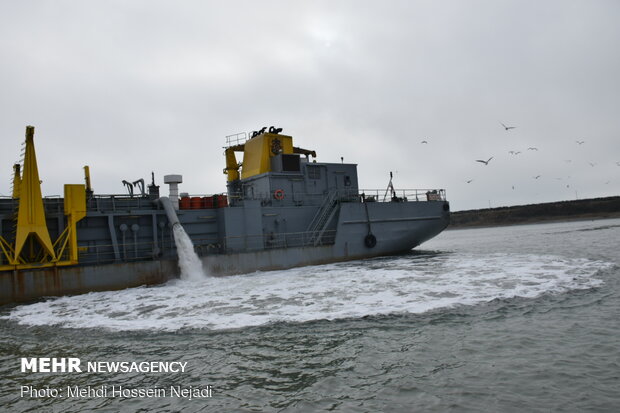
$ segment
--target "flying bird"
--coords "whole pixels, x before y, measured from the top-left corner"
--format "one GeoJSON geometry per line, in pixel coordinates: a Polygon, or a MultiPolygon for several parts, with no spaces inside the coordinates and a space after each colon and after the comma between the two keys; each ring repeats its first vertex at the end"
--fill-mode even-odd
{"type": "Polygon", "coordinates": [[[532,150],[537,151],[539,150],[535,147],[528,147],[527,150],[532,150]]]}
{"type": "Polygon", "coordinates": [[[620,162],[616,162],[616,165],[619,166],[620,166],[620,162]]]}
{"type": "Polygon", "coordinates": [[[474,180],[472,179],[468,180],[465,182],[468,183],[468,184],[472,182],[474,180]]]}
{"type": "Polygon", "coordinates": [[[593,167],[597,164],[595,163],[589,162],[590,166],[593,167]]]}
{"type": "Polygon", "coordinates": [[[492,159],[494,158],[492,157],[489,158],[489,159],[485,161],[486,160],[476,160],[476,162],[478,162],[482,163],[486,165],[488,165],[488,164],[491,160],[492,159]]]}
{"type": "Polygon", "coordinates": [[[511,129],[513,129],[517,127],[515,126],[507,126],[501,122],[500,123],[504,128],[507,131],[511,129]]]}
{"type": "Polygon", "coordinates": [[[539,179],[541,176],[542,175],[538,175],[532,178],[536,179],[539,179]]]}
{"type": "Polygon", "coordinates": [[[581,145],[586,142],[582,140],[582,141],[577,140],[576,143],[580,145],[581,145]]]}
{"type": "Polygon", "coordinates": [[[421,144],[427,144],[429,143],[425,140],[421,141],[421,144]]]}

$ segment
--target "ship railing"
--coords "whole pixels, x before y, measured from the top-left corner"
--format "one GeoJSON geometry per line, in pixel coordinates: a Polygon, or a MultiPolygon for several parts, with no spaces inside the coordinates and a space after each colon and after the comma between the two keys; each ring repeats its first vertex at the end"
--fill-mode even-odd
{"type": "MultiPolygon", "coordinates": [[[[158,258],[155,253],[157,248],[161,249],[161,245],[150,241],[136,243],[132,242],[122,243],[117,244],[119,255],[117,255],[113,244],[78,245],[78,264],[90,265],[106,264],[116,262],[125,262],[150,260],[158,258]]],[[[4,248],[0,248],[0,265],[5,265],[9,263],[11,258],[4,253],[4,248]]],[[[68,261],[70,258],[68,249],[56,258],[60,261],[68,261]]],[[[171,251],[171,246],[169,243],[164,250],[171,251]]],[[[171,242],[173,247],[173,240],[171,242]]]]}
{"type": "MultiPolygon", "coordinates": [[[[446,201],[446,194],[444,189],[398,189],[393,192],[382,189],[339,189],[328,193],[312,193],[302,192],[286,193],[284,201],[286,205],[312,205],[317,206],[322,205],[325,201],[326,197],[333,197],[339,202],[410,202],[433,201],[446,201]]],[[[249,196],[245,196],[240,192],[229,194],[229,200],[232,205],[241,205],[244,200],[259,200],[265,206],[270,206],[279,205],[279,201],[274,199],[273,194],[265,193],[260,193],[249,196]]]]}
{"type": "Polygon", "coordinates": [[[384,189],[361,189],[358,191],[363,202],[410,202],[414,201],[418,202],[423,201],[446,201],[446,194],[444,189],[402,189],[394,190],[393,193],[384,189]]]}
{"type": "Polygon", "coordinates": [[[317,206],[322,205],[325,201],[326,197],[334,195],[336,200],[341,201],[359,201],[359,196],[357,191],[343,190],[336,190],[338,191],[316,193],[298,192],[285,192],[285,196],[284,201],[277,200],[272,193],[259,193],[251,195],[244,195],[240,192],[230,193],[228,195],[229,203],[233,206],[241,206],[244,200],[259,200],[263,206],[273,206],[278,205],[282,202],[287,205],[293,204],[297,206],[306,205],[310,205],[317,206]]]}
{"type": "MultiPolygon", "coordinates": [[[[88,210],[107,211],[111,211],[133,209],[139,209],[148,207],[152,207],[152,200],[147,196],[137,195],[131,196],[124,194],[97,194],[88,198],[86,203],[88,210]]],[[[50,214],[57,213],[64,214],[64,198],[58,195],[46,196],[43,199],[45,212],[50,214]]],[[[10,197],[0,197],[0,205],[2,210],[17,208],[19,204],[19,199],[14,199],[10,197]]]]}
{"type": "MultiPolygon", "coordinates": [[[[232,236],[220,238],[215,235],[204,237],[192,237],[195,251],[201,256],[215,255],[224,253],[245,252],[284,248],[300,247],[324,245],[331,245],[335,242],[336,230],[324,230],[319,240],[315,239],[315,233],[310,231],[232,236]]],[[[165,236],[156,243],[152,241],[118,243],[115,248],[113,244],[79,245],[79,263],[89,265],[105,264],[115,262],[122,262],[143,261],[157,259],[161,257],[176,257],[176,246],[172,237],[165,236]]]]}
{"type": "Polygon", "coordinates": [[[5,215],[4,219],[8,219],[8,216],[13,214],[16,211],[19,204],[19,200],[11,197],[0,197],[0,216],[5,215]]]}
{"type": "MultiPolygon", "coordinates": [[[[12,262],[14,253],[13,244],[4,239],[5,238],[0,237],[0,266],[7,265],[12,262]]],[[[41,263],[46,263],[48,262],[44,255],[43,251],[39,250],[40,251],[36,251],[35,257],[27,262],[21,259],[21,255],[18,259],[21,263],[28,264],[34,262],[36,262],[35,266],[41,263]]],[[[58,248],[55,248],[56,260],[61,262],[70,260],[70,253],[68,249],[60,250],[60,252],[58,248]]]]}
{"type": "MultiPolygon", "coordinates": [[[[240,252],[252,252],[264,250],[326,245],[334,244],[336,236],[336,230],[325,230],[319,240],[314,238],[314,232],[306,231],[300,232],[275,233],[235,236],[231,236],[220,239],[215,235],[210,237],[192,237],[195,250],[199,256],[204,256],[240,252]]],[[[119,243],[115,246],[110,244],[79,245],[78,265],[101,265],[105,264],[154,260],[161,258],[169,258],[174,259],[176,255],[176,246],[172,237],[167,236],[157,242],[149,241],[119,243]]],[[[4,255],[0,248],[0,265],[9,263],[9,257],[4,255]]]]}
{"type": "Polygon", "coordinates": [[[112,244],[99,244],[78,246],[79,253],[78,260],[79,264],[95,265],[116,262],[126,262],[152,260],[158,258],[156,251],[170,251],[174,246],[174,241],[171,240],[162,247],[161,240],[157,243],[150,241],[145,241],[118,243],[116,247],[112,244]]]}
{"type": "Polygon", "coordinates": [[[213,193],[189,193],[183,192],[181,197],[180,195],[179,198],[183,198],[188,197],[190,198],[195,197],[201,197],[224,196],[228,196],[227,192],[213,193]]]}
{"type": "Polygon", "coordinates": [[[234,146],[243,144],[248,140],[246,132],[236,133],[238,134],[227,135],[226,138],[226,144],[225,148],[228,148],[234,146]]]}
{"type": "MultiPolygon", "coordinates": [[[[206,255],[214,253],[224,253],[247,252],[265,250],[312,246],[319,245],[330,245],[334,244],[336,236],[336,230],[325,230],[318,243],[313,238],[314,233],[309,231],[299,232],[275,233],[250,235],[232,236],[224,238],[218,246],[220,248],[212,248],[206,252],[198,246],[197,250],[203,253],[199,255],[206,255]]],[[[199,244],[201,240],[196,240],[199,244]]]]}
{"type": "MultiPolygon", "coordinates": [[[[58,195],[53,195],[51,196],[47,196],[43,197],[43,201],[45,212],[51,214],[57,213],[58,214],[64,214],[64,198],[58,195]]],[[[16,202],[19,203],[19,199],[17,199],[16,202]]]]}
{"type": "Polygon", "coordinates": [[[87,201],[87,210],[108,211],[112,211],[134,209],[139,209],[147,207],[152,207],[153,200],[147,196],[137,195],[132,196],[116,194],[98,194],[90,197],[87,201]]]}

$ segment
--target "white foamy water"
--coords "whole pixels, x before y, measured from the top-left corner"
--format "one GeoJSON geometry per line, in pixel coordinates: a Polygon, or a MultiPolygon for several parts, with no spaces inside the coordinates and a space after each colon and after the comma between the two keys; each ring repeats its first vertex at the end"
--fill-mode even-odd
{"type": "Polygon", "coordinates": [[[596,275],[598,271],[609,268],[612,264],[594,260],[525,254],[441,254],[388,258],[227,277],[210,277],[199,280],[176,280],[162,286],[136,288],[115,292],[92,293],[80,296],[66,297],[14,308],[6,318],[25,325],[52,325],[69,328],[101,328],[113,330],[177,330],[183,328],[231,329],[277,322],[303,322],[311,320],[349,318],[395,313],[418,313],[460,305],[474,305],[497,299],[516,297],[533,298],[547,293],[560,294],[576,289],[585,289],[599,286],[603,283],[596,275]]]}
{"type": "Polygon", "coordinates": [[[181,225],[173,225],[173,231],[176,247],[177,247],[178,261],[181,272],[181,279],[186,280],[192,280],[196,281],[205,278],[205,272],[203,268],[202,263],[195,252],[193,244],[191,240],[181,225]]]}

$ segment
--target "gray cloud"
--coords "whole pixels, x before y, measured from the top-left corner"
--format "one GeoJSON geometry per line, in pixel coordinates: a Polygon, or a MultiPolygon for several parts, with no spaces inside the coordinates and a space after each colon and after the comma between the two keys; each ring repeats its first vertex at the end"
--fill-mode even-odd
{"type": "Polygon", "coordinates": [[[3,2],[0,6],[0,133],[2,137],[0,194],[9,194],[12,163],[17,160],[25,126],[35,124],[38,160],[45,194],[61,194],[63,183],[82,182],[82,165],[90,164],[94,189],[101,193],[122,192],[121,179],[148,178],[153,169],[160,184],[164,173],[184,174],[183,191],[199,194],[225,191],[223,147],[225,135],[272,125],[280,126],[296,138],[296,145],[317,150],[320,160],[357,162],[362,186],[384,189],[391,169],[398,188],[446,187],[453,210],[618,194],[620,184],[620,127],[620,55],[616,44],[620,34],[620,4],[613,2],[546,1],[348,2],[206,2],[202,1],[56,2],[3,2]],[[488,166],[474,162],[494,156],[488,166]],[[518,127],[506,132],[500,122],[518,127]],[[540,151],[526,151],[532,145],[540,151]]]}

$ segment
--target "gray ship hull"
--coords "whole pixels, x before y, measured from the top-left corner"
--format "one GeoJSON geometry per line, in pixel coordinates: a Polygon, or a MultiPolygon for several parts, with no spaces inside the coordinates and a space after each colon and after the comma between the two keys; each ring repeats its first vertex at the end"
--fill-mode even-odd
{"type": "MultiPolygon", "coordinates": [[[[205,255],[201,257],[205,270],[209,275],[220,276],[246,273],[256,271],[279,270],[295,267],[322,264],[396,254],[408,251],[441,232],[449,224],[449,214],[443,208],[444,202],[405,202],[401,203],[356,203],[342,204],[335,229],[336,236],[332,244],[300,247],[290,246],[245,252],[205,255]],[[368,234],[369,224],[371,232],[376,238],[376,245],[370,248],[363,242],[368,234]],[[368,217],[365,213],[368,206],[368,217]]],[[[45,297],[78,294],[99,291],[117,290],[139,286],[160,284],[179,276],[177,259],[160,259],[149,261],[114,263],[103,265],[76,266],[26,270],[4,271],[0,273],[0,304],[30,301],[45,297]]]]}
{"type": "Polygon", "coordinates": [[[279,248],[261,251],[203,257],[204,268],[212,275],[224,275],[239,274],[259,270],[277,270],[309,265],[313,265],[391,255],[409,251],[443,231],[449,225],[449,213],[443,210],[444,202],[428,203],[410,203],[368,204],[370,220],[367,219],[364,204],[343,204],[337,224],[335,242],[331,245],[279,248]],[[368,234],[368,223],[369,221],[372,234],[376,237],[376,245],[370,249],[363,241],[368,234]]]}
{"type": "Polygon", "coordinates": [[[138,286],[159,284],[167,281],[175,276],[178,272],[176,260],[159,260],[157,261],[111,264],[103,266],[84,266],[56,267],[40,269],[5,271],[0,273],[0,304],[5,304],[31,301],[52,296],[74,295],[99,291],[119,290],[138,286]]]}

